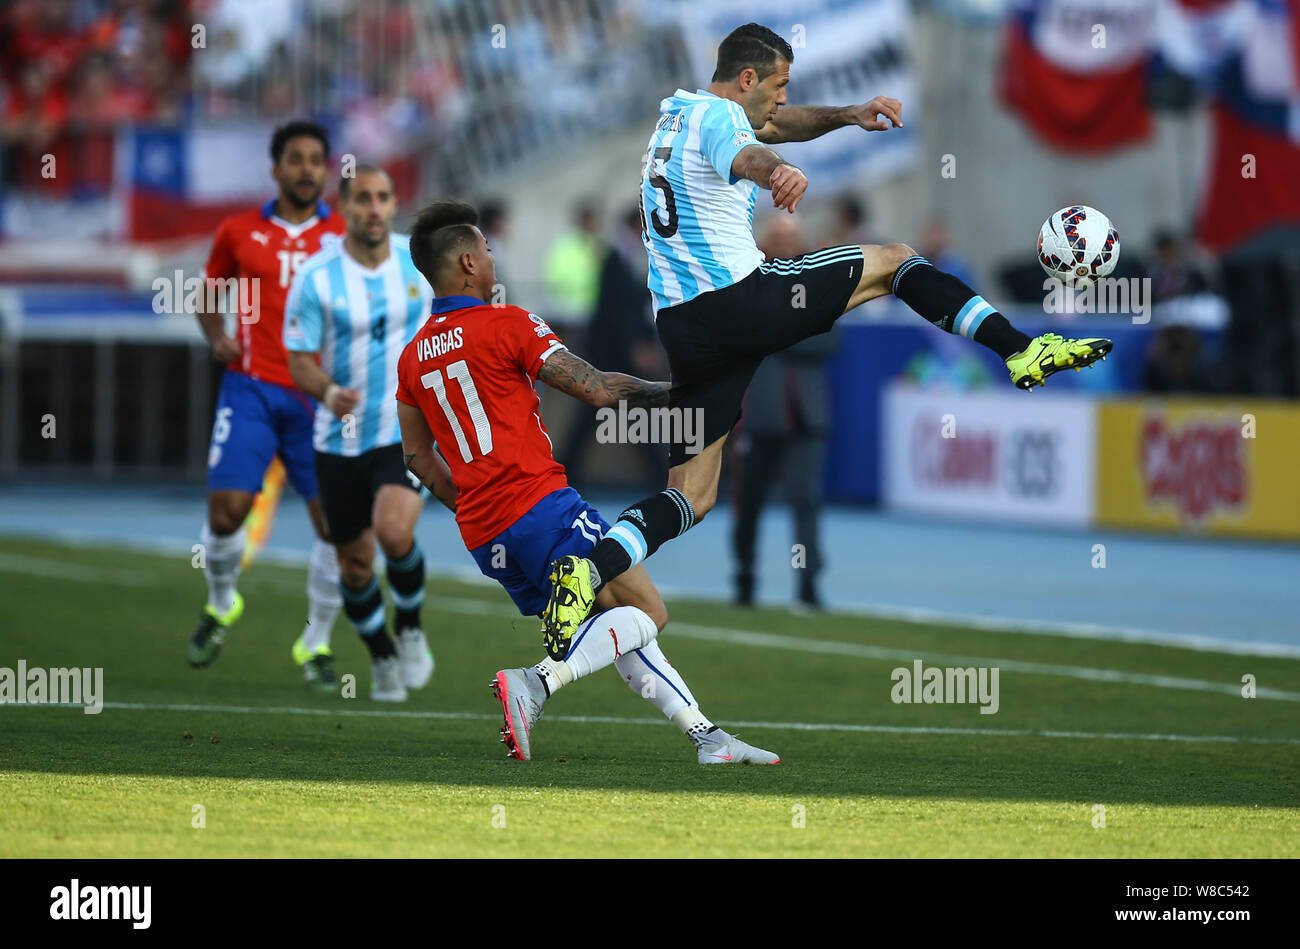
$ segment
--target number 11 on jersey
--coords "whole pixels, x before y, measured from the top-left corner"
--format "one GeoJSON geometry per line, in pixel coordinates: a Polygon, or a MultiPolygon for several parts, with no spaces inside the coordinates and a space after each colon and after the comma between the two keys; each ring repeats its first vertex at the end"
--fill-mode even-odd
{"type": "MultiPolygon", "coordinates": [[[[465,360],[460,360],[446,366],[447,376],[458,380],[471,421],[474,426],[480,456],[489,454],[493,447],[491,427],[465,360]]],[[[455,436],[463,460],[468,464],[474,460],[465,435],[456,415],[447,398],[446,386],[441,371],[436,368],[421,376],[421,383],[427,389],[432,389],[455,436]]]]}

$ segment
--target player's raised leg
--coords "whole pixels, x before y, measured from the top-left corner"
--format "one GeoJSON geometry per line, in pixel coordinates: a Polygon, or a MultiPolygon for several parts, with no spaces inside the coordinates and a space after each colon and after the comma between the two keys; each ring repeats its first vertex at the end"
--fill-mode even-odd
{"type": "Polygon", "coordinates": [[[414,536],[414,529],[422,507],[421,496],[407,481],[403,484],[384,484],[377,490],[373,514],[374,532],[387,563],[386,573],[395,613],[394,626],[404,685],[408,688],[423,688],[434,672],[434,659],[421,625],[421,609],[424,598],[425,567],[423,555],[414,536]]]}
{"type": "Polygon", "coordinates": [[[846,311],[889,292],[943,331],[965,336],[995,351],[1006,362],[1013,385],[1026,390],[1043,383],[1048,376],[1065,369],[1080,369],[1104,358],[1113,346],[1112,340],[1101,338],[1068,339],[1052,332],[1031,338],[1016,328],[987,301],[954,275],[939,270],[905,244],[862,245],[864,267],[858,285],[846,307],[846,311]]]}
{"type": "Polygon", "coordinates": [[[670,468],[668,488],[629,506],[586,558],[569,555],[555,560],[550,577],[551,597],[543,617],[544,640],[550,655],[562,654],[566,644],[590,611],[603,584],[618,578],[656,552],[662,544],[686,532],[712,509],[716,501],[723,449],[727,437],[724,433],[697,454],[670,468]]]}

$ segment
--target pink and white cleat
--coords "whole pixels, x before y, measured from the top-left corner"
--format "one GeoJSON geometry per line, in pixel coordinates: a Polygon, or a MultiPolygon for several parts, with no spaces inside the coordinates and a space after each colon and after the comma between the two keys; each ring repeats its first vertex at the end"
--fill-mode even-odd
{"type": "Polygon", "coordinates": [[[504,715],[504,723],[500,731],[502,742],[506,744],[510,756],[522,761],[530,760],[530,733],[542,715],[542,707],[546,694],[540,678],[534,670],[521,668],[498,671],[491,683],[492,692],[501,702],[504,715]]]}
{"type": "Polygon", "coordinates": [[[697,743],[698,760],[700,764],[760,764],[775,765],[780,763],[780,758],[773,753],[753,746],[726,732],[719,727],[707,734],[707,740],[697,743]]]}

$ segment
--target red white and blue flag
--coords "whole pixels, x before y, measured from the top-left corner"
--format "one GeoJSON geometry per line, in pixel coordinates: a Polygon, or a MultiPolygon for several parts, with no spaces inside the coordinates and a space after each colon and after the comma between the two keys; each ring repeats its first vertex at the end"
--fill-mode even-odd
{"type": "Polygon", "coordinates": [[[1144,97],[1156,8],[1151,0],[1018,0],[1007,23],[999,89],[1002,100],[1023,119],[1037,137],[1053,147],[1070,152],[1098,153],[1147,139],[1153,122],[1144,97]]]}
{"type": "Polygon", "coordinates": [[[1278,225],[1300,223],[1300,60],[1300,0],[1165,0],[1158,53],[1166,63],[1206,86],[1213,93],[1209,161],[1197,224],[1198,238],[1210,249],[1225,252],[1278,225]]]}

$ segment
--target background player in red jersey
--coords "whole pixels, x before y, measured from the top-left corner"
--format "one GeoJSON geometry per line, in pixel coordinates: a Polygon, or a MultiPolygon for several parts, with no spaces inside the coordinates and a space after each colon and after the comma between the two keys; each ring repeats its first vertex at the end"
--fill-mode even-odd
{"type": "Polygon", "coordinates": [[[277,128],[271,140],[272,174],[280,193],[261,207],[228,217],[220,225],[204,272],[211,286],[235,280],[242,289],[235,336],[228,335],[223,312],[203,312],[197,317],[218,361],[225,363],[209,454],[208,519],[202,530],[208,598],[191,638],[188,655],[191,666],[205,667],[217,657],[228,629],[243,612],[243,599],[235,588],[245,544],[243,525],[272,457],[279,456],[296,491],[305,499],[318,538],[311,555],[308,578],[309,620],[292,651],[309,685],[332,691],[335,685],[328,635],[340,604],[338,566],[334,548],[326,542],[314,466],[312,436],[315,402],[294,387],[282,338],[284,305],[293,274],[302,262],[344,231],[345,221],[320,200],[327,174],[328,137],[321,125],[298,121],[277,128]]]}
{"type": "MultiPolygon", "coordinates": [[[[484,574],[503,584],[523,615],[539,616],[546,605],[550,562],[558,556],[592,549],[609,524],[569,486],[539,413],[536,379],[593,406],[661,406],[667,404],[668,384],[595,369],[567,349],[542,318],[516,306],[489,303],[496,285],[494,261],[471,206],[455,202],[436,202],[419,214],[410,236],[410,257],[435,291],[431,317],[402,352],[398,365],[397,408],[407,466],[454,512],[464,541],[484,574]]],[[[524,761],[531,757],[530,735],[545,702],[558,688],[613,663],[629,686],[657,707],[693,741],[701,764],[779,763],[777,756],[741,741],[707,720],[680,674],[668,663],[655,639],[668,620],[663,600],[644,568],[638,565],[603,587],[593,614],[573,636],[563,654],[549,656],[536,666],[498,671],[492,685],[506,715],[502,735],[512,756],[524,761]]]]}

